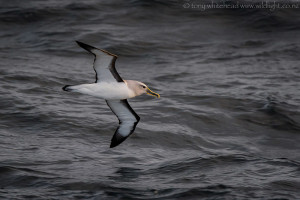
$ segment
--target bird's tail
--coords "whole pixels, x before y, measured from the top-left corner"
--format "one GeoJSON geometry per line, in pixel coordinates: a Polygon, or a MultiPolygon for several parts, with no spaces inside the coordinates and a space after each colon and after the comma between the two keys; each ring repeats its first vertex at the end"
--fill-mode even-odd
{"type": "Polygon", "coordinates": [[[67,91],[71,91],[73,89],[69,88],[73,85],[65,85],[62,89],[62,90],[67,91]]]}

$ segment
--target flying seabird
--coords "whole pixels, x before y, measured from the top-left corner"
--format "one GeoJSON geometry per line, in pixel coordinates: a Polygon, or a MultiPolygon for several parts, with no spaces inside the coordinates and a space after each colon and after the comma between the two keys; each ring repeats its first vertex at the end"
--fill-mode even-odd
{"type": "Polygon", "coordinates": [[[76,92],[93,96],[98,97],[104,99],[112,111],[117,117],[119,121],[119,125],[114,134],[111,140],[110,148],[115,147],[121,143],[134,132],[136,126],[139,122],[140,118],[131,107],[128,103],[126,99],[141,95],[145,93],[153,96],[160,97],[160,95],[152,91],[143,83],[138,81],[132,80],[123,80],[118,73],[115,68],[115,64],[117,56],[105,50],[96,48],[78,41],[76,41],[78,45],[89,52],[94,55],[94,62],[93,67],[96,73],[96,79],[95,83],[89,84],[71,85],[67,85],[62,88],[65,91],[76,92]]]}

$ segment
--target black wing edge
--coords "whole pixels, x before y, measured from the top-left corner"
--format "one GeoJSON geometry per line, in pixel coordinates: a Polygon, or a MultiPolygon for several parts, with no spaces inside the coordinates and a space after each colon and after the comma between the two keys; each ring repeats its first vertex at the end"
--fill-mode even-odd
{"type": "MultiPolygon", "coordinates": [[[[94,55],[94,62],[95,64],[96,56],[91,50],[93,49],[97,49],[97,48],[81,42],[80,41],[76,41],[77,44],[84,49],[90,53],[94,55]]],[[[96,78],[95,82],[97,83],[98,82],[98,78],[97,73],[94,67],[93,67],[96,74],[95,75],[95,80],[96,78]]]]}
{"type": "Polygon", "coordinates": [[[125,100],[121,100],[121,103],[129,109],[130,111],[135,117],[138,123],[139,122],[140,118],[135,112],[129,104],[127,100],[128,99],[123,99],[125,100]]]}
{"type": "Polygon", "coordinates": [[[109,105],[107,101],[106,102],[107,104],[115,115],[116,115],[119,121],[119,126],[115,132],[111,140],[110,148],[113,148],[117,146],[127,139],[134,131],[136,127],[140,120],[140,118],[131,107],[128,102],[127,99],[123,99],[125,100],[120,100],[120,104],[121,103],[128,108],[131,113],[135,116],[136,120],[134,123],[133,127],[128,136],[124,137],[118,133],[119,128],[122,122],[119,118],[118,116],[109,105]]]}
{"type": "Polygon", "coordinates": [[[111,140],[110,148],[113,148],[117,146],[127,139],[134,131],[138,123],[138,120],[136,123],[135,121],[133,127],[128,136],[124,137],[120,134],[118,133],[119,127],[117,129],[111,140]]]}
{"type": "Polygon", "coordinates": [[[90,51],[93,49],[98,49],[94,47],[78,41],[76,41],[77,44],[84,49],[93,54],[95,54],[90,51]]]}
{"type": "Polygon", "coordinates": [[[109,67],[110,71],[114,77],[117,81],[118,82],[125,82],[123,80],[118,73],[115,68],[115,64],[117,57],[114,57],[109,67]]]}
{"type": "Polygon", "coordinates": [[[125,137],[124,137],[118,133],[119,127],[118,127],[113,136],[111,140],[110,148],[113,148],[117,146],[127,139],[128,137],[129,136],[125,137]]]}
{"type": "Polygon", "coordinates": [[[105,50],[97,48],[87,44],[83,43],[79,41],[76,41],[77,44],[84,49],[91,53],[95,55],[95,54],[91,52],[92,49],[96,49],[101,51],[107,54],[116,58],[118,57],[118,56],[105,50]]]}
{"type": "MultiPolygon", "coordinates": [[[[83,43],[79,41],[76,41],[77,44],[81,47],[89,52],[95,56],[94,61],[95,64],[96,56],[91,50],[96,49],[101,51],[111,56],[113,56],[112,62],[111,63],[109,67],[110,70],[115,79],[119,82],[124,82],[123,80],[118,73],[115,68],[115,64],[117,57],[117,56],[105,50],[96,48],[96,47],[91,46],[87,44],[83,43]]],[[[96,84],[98,82],[97,73],[94,67],[94,70],[96,74],[96,82],[95,80],[96,84]]]]}

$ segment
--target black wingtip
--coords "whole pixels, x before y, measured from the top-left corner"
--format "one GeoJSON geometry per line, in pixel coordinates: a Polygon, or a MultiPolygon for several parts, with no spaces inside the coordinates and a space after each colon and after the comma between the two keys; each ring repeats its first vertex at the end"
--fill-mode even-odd
{"type": "Polygon", "coordinates": [[[66,85],[61,89],[65,91],[71,91],[67,88],[72,85],[66,85]]]}
{"type": "Polygon", "coordinates": [[[76,42],[77,44],[84,49],[91,53],[93,53],[91,51],[92,49],[96,49],[96,48],[87,44],[77,41],[76,42]]]}
{"type": "Polygon", "coordinates": [[[119,144],[115,144],[111,143],[110,146],[110,148],[113,148],[117,146],[119,144]]]}
{"type": "Polygon", "coordinates": [[[128,136],[126,137],[121,136],[119,133],[115,133],[111,141],[110,148],[113,148],[117,146],[127,139],[128,136]]]}

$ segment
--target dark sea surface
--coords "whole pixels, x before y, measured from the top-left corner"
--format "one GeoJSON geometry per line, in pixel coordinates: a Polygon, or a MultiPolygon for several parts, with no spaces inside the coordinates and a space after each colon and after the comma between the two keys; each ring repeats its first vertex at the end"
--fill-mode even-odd
{"type": "MultiPolygon", "coordinates": [[[[208,9],[204,11],[190,6],[205,2],[198,0],[172,1],[146,0],[114,1],[36,0],[0,0],[0,198],[12,200],[35,199],[39,200],[108,199],[140,199],[203,199],[207,200],[256,199],[300,199],[300,9],[208,9]],[[141,119],[135,131],[124,143],[113,149],[109,148],[111,138],[118,125],[118,121],[103,99],[61,91],[63,85],[94,82],[93,57],[75,44],[75,39],[119,55],[116,65],[122,78],[142,81],[161,95],[160,100],[146,95],[128,100],[141,119]]],[[[282,1],[287,5],[296,5],[297,1],[282,1]]],[[[234,5],[236,1],[225,1],[226,5],[234,5]]],[[[240,5],[250,1],[239,1],[240,5]]]]}

